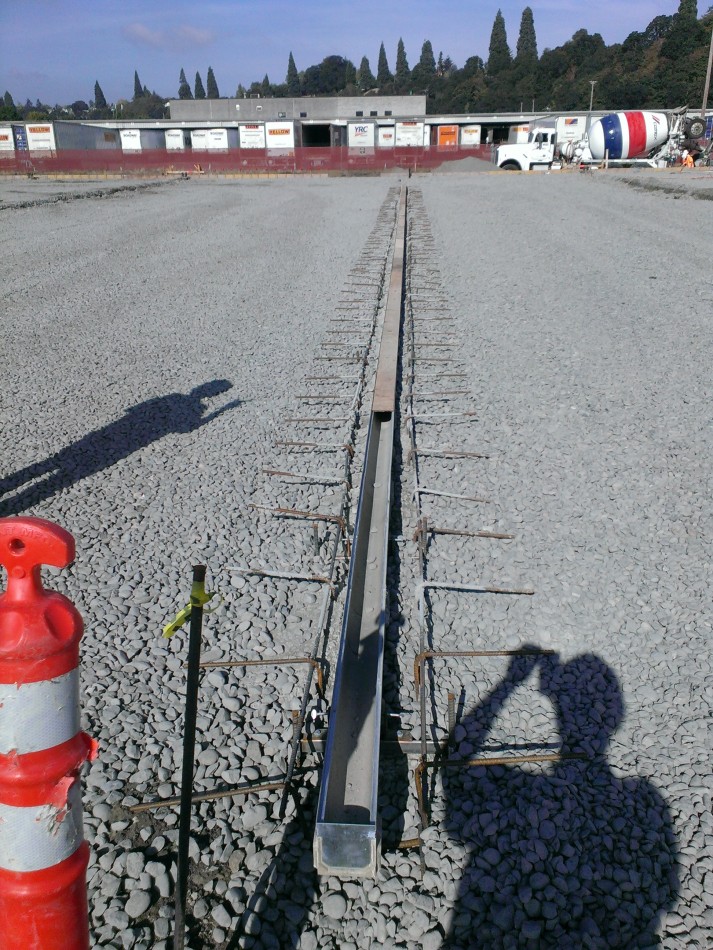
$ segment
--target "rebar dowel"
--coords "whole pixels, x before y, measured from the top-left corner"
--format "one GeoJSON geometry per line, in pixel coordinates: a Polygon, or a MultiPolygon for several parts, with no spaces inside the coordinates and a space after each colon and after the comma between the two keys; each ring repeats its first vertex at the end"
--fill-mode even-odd
{"type": "Polygon", "coordinates": [[[184,732],[181,791],[175,900],[174,950],[183,950],[185,938],[185,914],[188,878],[188,862],[194,767],[196,722],[203,612],[203,605],[200,599],[193,596],[193,591],[204,588],[206,565],[195,565],[193,569],[193,585],[191,597],[191,605],[184,732]]]}
{"type": "Polygon", "coordinates": [[[455,705],[455,694],[449,691],[447,698],[448,733],[448,739],[449,747],[453,742],[453,738],[456,724],[455,705]]]}

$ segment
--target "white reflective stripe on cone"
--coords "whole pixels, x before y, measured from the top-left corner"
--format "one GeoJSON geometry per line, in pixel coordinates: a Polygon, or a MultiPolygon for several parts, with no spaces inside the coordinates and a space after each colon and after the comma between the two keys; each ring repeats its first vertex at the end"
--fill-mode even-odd
{"type": "Polygon", "coordinates": [[[14,872],[31,872],[54,866],[72,855],[83,841],[81,789],[79,780],[75,780],[68,792],[66,807],[60,809],[51,805],[20,807],[0,803],[0,868],[14,872]]]}
{"type": "Polygon", "coordinates": [[[23,754],[45,750],[72,739],[80,730],[79,695],[79,669],[75,669],[62,676],[53,679],[23,684],[0,684],[0,754],[6,755],[12,752],[23,754]]]}

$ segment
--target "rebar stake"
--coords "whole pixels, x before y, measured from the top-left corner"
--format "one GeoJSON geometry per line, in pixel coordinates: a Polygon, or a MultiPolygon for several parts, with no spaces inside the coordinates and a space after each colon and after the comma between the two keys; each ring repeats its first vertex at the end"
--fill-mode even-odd
{"type": "Polygon", "coordinates": [[[190,602],[191,606],[184,729],[183,753],[176,884],[175,897],[174,950],[183,950],[185,939],[185,914],[188,878],[188,861],[194,768],[196,723],[202,629],[206,566],[197,564],[193,569],[193,579],[190,602]]]}

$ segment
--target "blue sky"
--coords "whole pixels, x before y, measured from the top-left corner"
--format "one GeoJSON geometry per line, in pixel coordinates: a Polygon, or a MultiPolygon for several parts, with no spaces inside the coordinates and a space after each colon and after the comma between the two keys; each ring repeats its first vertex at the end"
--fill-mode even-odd
{"type": "MultiPolygon", "coordinates": [[[[179,71],[184,68],[191,87],[198,70],[205,85],[207,69],[212,65],[221,95],[233,96],[239,83],[246,86],[268,74],[271,82],[284,82],[290,50],[300,71],[332,54],[344,55],[357,65],[365,54],[375,74],[380,46],[384,42],[390,69],[394,69],[398,39],[403,38],[410,67],[418,61],[423,42],[430,39],[436,56],[441,50],[460,67],[471,54],[487,58],[490,35],[497,9],[503,10],[509,43],[514,52],[522,13],[528,1],[417,0],[204,0],[0,0],[0,96],[7,88],[17,102],[39,99],[50,104],[92,99],[97,79],[108,102],[133,96],[133,76],[136,69],[143,84],[168,98],[177,96],[179,71]]],[[[539,52],[563,44],[580,28],[602,35],[607,45],[622,41],[631,31],[644,29],[655,16],[677,12],[679,1],[675,0],[531,0],[539,52]]],[[[709,4],[704,0],[698,11],[703,13],[709,4]]]]}

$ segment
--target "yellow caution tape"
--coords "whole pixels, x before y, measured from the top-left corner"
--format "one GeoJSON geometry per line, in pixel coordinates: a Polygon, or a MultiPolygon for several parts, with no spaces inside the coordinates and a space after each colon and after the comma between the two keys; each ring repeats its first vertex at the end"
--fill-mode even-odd
{"type": "MultiPolygon", "coordinates": [[[[209,592],[205,590],[205,581],[194,581],[191,591],[189,604],[180,610],[174,619],[163,628],[163,638],[169,638],[189,620],[193,607],[203,606],[211,600],[215,595],[215,591],[209,592]]],[[[215,610],[222,601],[222,597],[220,601],[216,606],[215,610]]],[[[206,611],[207,614],[213,611],[206,611]]]]}

